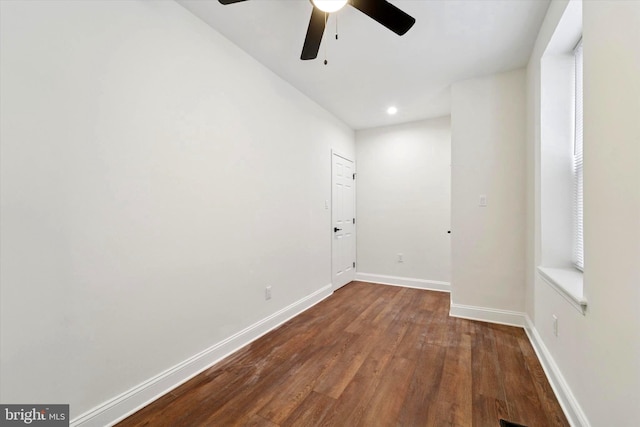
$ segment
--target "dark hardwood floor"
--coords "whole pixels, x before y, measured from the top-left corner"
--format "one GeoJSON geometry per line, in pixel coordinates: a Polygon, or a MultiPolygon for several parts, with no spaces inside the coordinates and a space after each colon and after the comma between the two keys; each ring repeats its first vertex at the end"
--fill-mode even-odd
{"type": "Polygon", "coordinates": [[[569,426],[523,329],[448,317],[450,294],[357,282],[352,282],[327,299],[242,349],[123,421],[118,426],[458,426],[498,427],[500,418],[532,427],[569,426]]]}

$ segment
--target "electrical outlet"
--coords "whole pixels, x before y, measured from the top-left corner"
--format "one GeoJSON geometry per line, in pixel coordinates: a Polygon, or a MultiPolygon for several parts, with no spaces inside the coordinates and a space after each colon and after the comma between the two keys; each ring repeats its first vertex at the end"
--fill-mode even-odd
{"type": "Polygon", "coordinates": [[[265,289],[265,300],[270,300],[272,296],[271,292],[272,288],[271,286],[267,286],[265,289]]]}
{"type": "Polygon", "coordinates": [[[558,337],[558,319],[556,315],[552,315],[553,319],[553,330],[554,336],[558,337]]]}
{"type": "Polygon", "coordinates": [[[398,253],[397,256],[397,261],[398,263],[402,263],[404,262],[403,255],[402,253],[398,253]]]}

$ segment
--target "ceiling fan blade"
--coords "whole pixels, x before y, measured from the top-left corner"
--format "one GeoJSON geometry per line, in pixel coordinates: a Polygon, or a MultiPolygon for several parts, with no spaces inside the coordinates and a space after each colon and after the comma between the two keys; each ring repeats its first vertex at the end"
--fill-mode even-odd
{"type": "Polygon", "coordinates": [[[301,60],[308,60],[316,58],[319,50],[326,24],[326,19],[325,12],[324,12],[314,7],[313,8],[301,55],[301,60]]]}
{"type": "Polygon", "coordinates": [[[227,5],[240,2],[247,1],[245,0],[218,0],[220,4],[227,5]]]}
{"type": "Polygon", "coordinates": [[[389,29],[399,35],[405,34],[415,23],[415,19],[386,0],[350,0],[350,4],[354,7],[389,29]]]}

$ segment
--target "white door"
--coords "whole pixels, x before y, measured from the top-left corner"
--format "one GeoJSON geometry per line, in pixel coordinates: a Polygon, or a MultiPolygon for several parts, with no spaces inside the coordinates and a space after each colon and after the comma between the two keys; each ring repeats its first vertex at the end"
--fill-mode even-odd
{"type": "Polygon", "coordinates": [[[332,282],[334,291],[355,279],[356,246],[355,229],[355,177],[354,162],[333,152],[332,157],[332,247],[332,282]]]}

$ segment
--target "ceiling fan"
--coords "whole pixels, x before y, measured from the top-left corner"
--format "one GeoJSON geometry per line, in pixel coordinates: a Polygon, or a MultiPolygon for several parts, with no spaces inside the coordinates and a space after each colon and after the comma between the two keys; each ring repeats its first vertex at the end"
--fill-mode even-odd
{"type": "MultiPolygon", "coordinates": [[[[327,13],[332,13],[337,11],[347,4],[349,4],[387,28],[399,35],[403,35],[415,24],[415,19],[386,0],[310,0],[313,6],[312,12],[301,55],[301,60],[309,60],[317,57],[325,28],[327,13]]],[[[245,1],[247,0],[218,0],[221,4],[226,5],[245,1]]]]}

